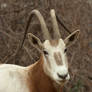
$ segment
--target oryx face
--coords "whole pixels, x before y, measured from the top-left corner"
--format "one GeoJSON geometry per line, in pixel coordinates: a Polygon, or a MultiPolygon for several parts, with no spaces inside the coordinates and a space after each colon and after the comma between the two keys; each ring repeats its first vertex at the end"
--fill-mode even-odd
{"type": "Polygon", "coordinates": [[[61,85],[66,82],[66,81],[70,79],[70,77],[68,69],[68,62],[66,54],[67,48],[77,39],[79,34],[79,30],[75,31],[72,33],[67,37],[65,37],[67,38],[63,40],[60,35],[59,30],[56,19],[55,15],[55,11],[52,9],[50,13],[51,15],[52,20],[53,28],[55,34],[54,35],[54,40],[51,38],[47,28],[44,20],[42,16],[38,10],[33,10],[31,14],[33,14],[37,16],[40,22],[42,31],[43,31],[43,35],[45,39],[49,39],[47,40],[45,40],[43,44],[40,40],[40,39],[33,35],[34,34],[28,33],[28,38],[31,44],[35,47],[40,51],[41,51],[41,52],[43,56],[43,68],[45,73],[53,80],[57,83],[61,85]]]}
{"type": "Polygon", "coordinates": [[[47,74],[55,81],[59,84],[60,84],[65,81],[69,80],[70,78],[68,70],[68,63],[66,53],[67,49],[65,44],[63,40],[61,39],[57,39],[59,40],[51,40],[53,41],[46,40],[43,45],[44,45],[44,51],[43,49],[44,57],[44,70],[46,73],[47,74]]]}

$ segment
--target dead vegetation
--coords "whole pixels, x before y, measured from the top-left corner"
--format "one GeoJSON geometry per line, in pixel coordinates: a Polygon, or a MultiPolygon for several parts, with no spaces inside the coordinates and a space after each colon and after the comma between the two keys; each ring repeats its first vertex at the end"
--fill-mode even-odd
{"type": "MultiPolygon", "coordinates": [[[[31,11],[31,10],[36,9],[40,10],[46,20],[47,25],[51,34],[53,35],[52,32],[52,26],[50,20],[49,10],[52,8],[54,8],[61,21],[66,25],[68,29],[72,32],[76,29],[80,29],[81,31],[80,37],[76,44],[72,46],[72,47],[68,49],[68,53],[69,62],[70,66],[71,78],[70,82],[66,85],[64,91],[67,92],[92,92],[92,47],[92,1],[90,0],[0,0],[0,61],[3,63],[10,63],[26,66],[30,64],[35,63],[33,62],[39,58],[38,51],[29,44],[27,38],[26,39],[22,49],[18,54],[16,58],[14,56],[21,41],[23,37],[28,18],[31,11]]],[[[29,31],[30,32],[31,32],[37,36],[43,41],[44,41],[40,27],[39,22],[34,18],[30,26],[29,31]]],[[[61,32],[62,37],[65,38],[68,34],[65,30],[64,28],[59,25],[61,32]]]]}

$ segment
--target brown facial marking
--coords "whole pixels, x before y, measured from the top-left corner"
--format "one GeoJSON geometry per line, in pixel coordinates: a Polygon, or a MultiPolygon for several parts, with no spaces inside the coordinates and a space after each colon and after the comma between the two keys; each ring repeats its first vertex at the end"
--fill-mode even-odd
{"type": "Polygon", "coordinates": [[[56,61],[57,65],[62,65],[62,59],[60,53],[61,52],[56,52],[58,53],[54,53],[54,57],[56,61]]]}
{"type": "Polygon", "coordinates": [[[55,46],[56,48],[57,44],[58,46],[59,40],[50,40],[50,42],[51,46],[55,46]]]}

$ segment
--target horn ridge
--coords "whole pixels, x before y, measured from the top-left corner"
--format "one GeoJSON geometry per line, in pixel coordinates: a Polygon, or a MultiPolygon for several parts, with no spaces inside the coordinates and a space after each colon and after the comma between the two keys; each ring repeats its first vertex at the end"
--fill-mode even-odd
{"type": "Polygon", "coordinates": [[[50,35],[47,27],[44,19],[40,12],[38,10],[33,10],[31,13],[31,14],[35,14],[38,19],[39,19],[41,26],[42,31],[45,39],[50,39],[50,35]]]}
{"type": "Polygon", "coordinates": [[[41,26],[41,30],[42,28],[43,35],[45,39],[51,39],[50,36],[48,29],[46,25],[43,17],[39,11],[35,9],[33,10],[32,10],[30,14],[29,15],[29,16],[26,28],[25,29],[24,35],[22,41],[20,43],[18,48],[17,49],[16,53],[14,53],[14,55],[16,58],[18,54],[20,50],[21,50],[25,40],[27,32],[28,32],[28,29],[30,25],[30,21],[31,22],[34,15],[37,15],[35,16],[39,19],[41,26]]]}
{"type": "Polygon", "coordinates": [[[53,27],[54,34],[54,38],[60,38],[61,36],[59,30],[58,24],[56,19],[55,10],[53,9],[52,8],[50,12],[51,18],[51,19],[53,27]]]}

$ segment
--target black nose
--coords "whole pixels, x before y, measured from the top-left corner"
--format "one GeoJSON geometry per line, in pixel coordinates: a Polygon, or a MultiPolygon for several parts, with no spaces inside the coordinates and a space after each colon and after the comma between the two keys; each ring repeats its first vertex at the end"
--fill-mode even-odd
{"type": "Polygon", "coordinates": [[[58,77],[64,79],[66,78],[68,74],[62,75],[61,75],[58,73],[57,72],[58,77]]]}

